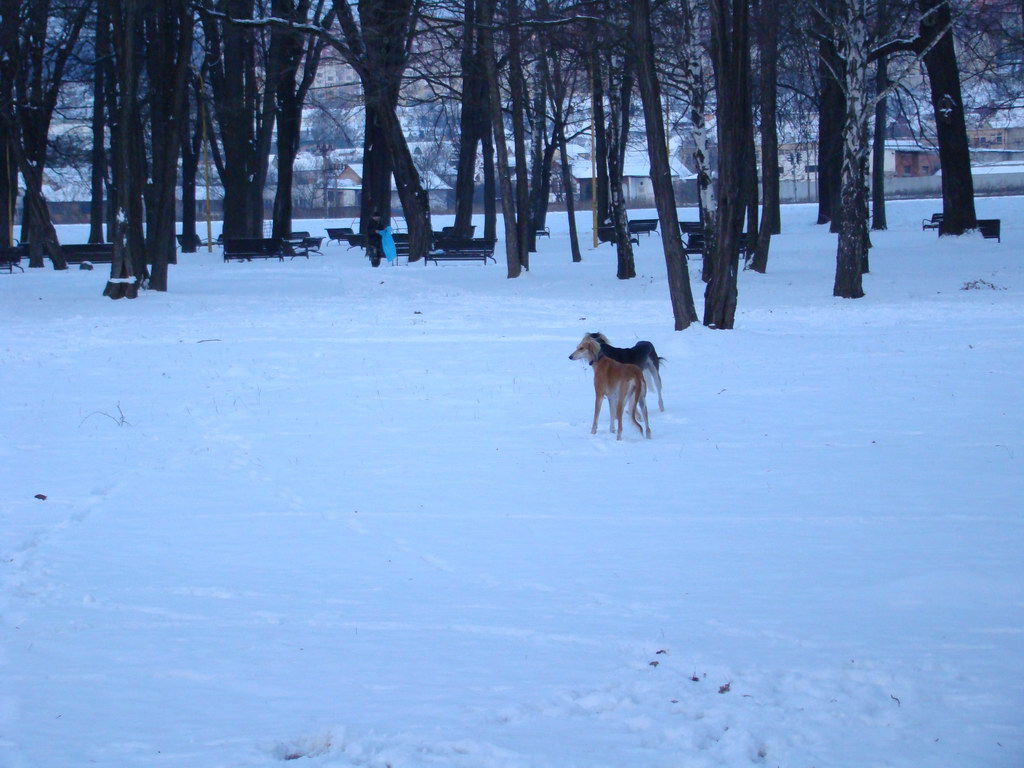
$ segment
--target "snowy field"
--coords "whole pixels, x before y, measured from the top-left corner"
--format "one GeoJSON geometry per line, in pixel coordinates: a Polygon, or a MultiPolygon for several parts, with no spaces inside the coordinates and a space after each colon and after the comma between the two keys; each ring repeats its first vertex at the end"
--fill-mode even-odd
{"type": "MultiPolygon", "coordinates": [[[[1024,198],[978,199],[979,216],[1003,219],[1002,243],[975,236],[941,240],[919,227],[938,201],[890,203],[890,231],[875,234],[864,300],[832,299],[835,243],[809,206],[787,206],[766,274],[742,273],[736,331],[673,330],[659,236],[640,237],[637,279],[619,282],[608,244],[571,264],[564,214],[554,214],[528,275],[508,281],[503,263],[370,268],[360,251],[333,244],[307,261],[223,264],[218,251],[183,256],[170,273],[170,292],[116,302],[101,297],[108,270],[0,274],[0,764],[5,768],[264,767],[282,765],[383,768],[691,768],[756,765],[790,768],[1022,768],[1024,750],[1024,198]],[[628,426],[620,443],[605,428],[590,435],[593,392],[589,367],[567,359],[584,332],[600,330],[621,347],[649,338],[664,358],[665,412],[650,397],[653,440],[628,426]]],[[[84,228],[65,227],[65,241],[82,241],[84,228]]],[[[704,289],[692,264],[698,313],[704,289]]],[[[297,222],[319,235],[325,221],[297,222]]]]}

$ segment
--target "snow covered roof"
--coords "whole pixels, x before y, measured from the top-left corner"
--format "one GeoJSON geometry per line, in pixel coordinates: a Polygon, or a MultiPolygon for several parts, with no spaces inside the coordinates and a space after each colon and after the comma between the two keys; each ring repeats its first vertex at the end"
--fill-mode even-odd
{"type": "Polygon", "coordinates": [[[972,175],[996,174],[1024,174],[1024,161],[1019,160],[972,166],[972,175]]]}

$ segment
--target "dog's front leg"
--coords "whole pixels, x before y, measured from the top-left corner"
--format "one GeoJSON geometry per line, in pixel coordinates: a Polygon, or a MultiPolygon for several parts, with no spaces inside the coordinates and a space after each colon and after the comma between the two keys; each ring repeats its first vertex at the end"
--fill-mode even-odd
{"type": "Polygon", "coordinates": [[[599,417],[604,397],[603,394],[598,391],[595,398],[595,406],[594,415],[591,433],[596,435],[599,417]]]}

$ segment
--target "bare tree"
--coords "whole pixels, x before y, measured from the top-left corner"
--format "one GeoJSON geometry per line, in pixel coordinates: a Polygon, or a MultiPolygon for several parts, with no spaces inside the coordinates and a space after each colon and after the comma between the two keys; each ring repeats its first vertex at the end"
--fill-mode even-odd
{"type": "MultiPolygon", "coordinates": [[[[303,109],[307,95],[314,81],[326,40],[318,35],[303,34],[296,29],[275,26],[272,30],[268,65],[276,71],[269,78],[276,81],[275,106],[277,130],[277,183],[273,211],[273,236],[284,238],[291,234],[295,158],[299,150],[303,109]]],[[[324,0],[272,0],[271,14],[275,17],[298,25],[311,24],[329,28],[334,16],[324,18],[324,0]]]]}
{"type": "Polygon", "coordinates": [[[145,187],[146,221],[146,255],[150,265],[149,288],[166,292],[168,286],[168,265],[176,261],[176,197],[178,165],[181,149],[181,124],[185,123],[193,38],[194,18],[189,0],[148,0],[142,12],[143,41],[145,46],[145,64],[148,88],[145,101],[149,112],[149,180],[145,187]]]}
{"type": "Polygon", "coordinates": [[[973,183],[960,78],[952,31],[953,19],[949,0],[919,0],[919,7],[922,13],[917,48],[922,55],[928,74],[942,169],[943,219],[940,233],[948,235],[958,235],[976,226],[973,183]]]}
{"type": "Polygon", "coordinates": [[[224,211],[223,234],[229,237],[262,236],[263,192],[266,183],[274,121],[274,101],[277,83],[270,78],[280,71],[265,68],[269,33],[266,26],[254,26],[243,23],[257,18],[256,0],[203,0],[202,22],[206,56],[204,62],[204,80],[211,92],[211,126],[216,128],[218,146],[213,154],[224,191],[224,211]]]}
{"type": "Polygon", "coordinates": [[[762,215],[754,252],[749,265],[751,270],[761,273],[766,272],[772,234],[779,234],[781,228],[779,178],[779,160],[777,120],[778,45],[781,8],[778,0],[761,0],[757,4],[757,44],[760,66],[760,77],[759,81],[762,175],[762,215]]]}
{"type": "Polygon", "coordinates": [[[520,275],[523,267],[521,255],[522,243],[517,215],[516,197],[511,180],[512,176],[508,161],[509,155],[500,96],[499,64],[494,35],[494,12],[495,0],[480,0],[478,5],[481,28],[481,51],[490,95],[489,108],[497,162],[497,174],[505,231],[507,273],[509,278],[515,278],[520,275]]]}
{"type": "Polygon", "coordinates": [[[633,0],[631,19],[631,39],[636,63],[637,77],[643,105],[651,172],[662,237],[675,330],[684,330],[697,319],[691,287],[686,253],[683,249],[669,162],[666,136],[661,106],[661,91],[655,67],[654,45],[650,25],[650,13],[649,0],[633,0]]]}
{"type": "MultiPolygon", "coordinates": [[[[358,20],[347,0],[335,0],[333,8],[340,25],[341,37],[328,37],[329,42],[356,72],[363,87],[366,117],[364,135],[364,181],[360,228],[362,232],[375,235],[374,229],[390,219],[390,182],[393,174],[409,233],[410,261],[425,257],[432,243],[429,201],[421,181],[397,112],[402,79],[407,63],[417,20],[414,0],[385,0],[358,3],[358,20]]],[[[379,252],[374,249],[372,263],[379,264],[379,252]]]]}
{"type": "Polygon", "coordinates": [[[716,81],[719,155],[717,240],[712,258],[711,276],[705,291],[704,325],[725,330],[734,327],[738,293],[739,238],[747,203],[742,189],[742,165],[746,156],[747,125],[750,119],[747,97],[749,89],[749,19],[748,0],[711,0],[712,47],[716,81]]]}
{"type": "Polygon", "coordinates": [[[56,270],[66,268],[43,189],[44,170],[46,166],[49,130],[67,65],[74,51],[91,6],[86,3],[58,3],[51,0],[4,0],[0,5],[0,126],[5,137],[10,159],[21,174],[25,184],[23,238],[29,240],[29,267],[42,267],[44,250],[56,270]]]}

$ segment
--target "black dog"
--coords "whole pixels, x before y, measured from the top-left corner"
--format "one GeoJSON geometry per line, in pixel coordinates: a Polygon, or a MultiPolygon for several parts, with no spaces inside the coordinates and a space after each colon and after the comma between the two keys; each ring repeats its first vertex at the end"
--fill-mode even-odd
{"type": "Polygon", "coordinates": [[[648,341],[640,341],[630,348],[620,348],[612,346],[602,333],[588,333],[587,336],[599,342],[601,349],[601,354],[617,362],[635,365],[651,378],[657,391],[660,411],[665,411],[662,396],[662,385],[660,375],[660,364],[665,359],[658,356],[652,343],[648,341]]]}

